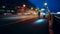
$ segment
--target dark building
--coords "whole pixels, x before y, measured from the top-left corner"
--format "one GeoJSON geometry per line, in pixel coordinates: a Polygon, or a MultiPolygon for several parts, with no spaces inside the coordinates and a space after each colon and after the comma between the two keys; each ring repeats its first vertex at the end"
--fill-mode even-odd
{"type": "Polygon", "coordinates": [[[32,3],[27,0],[0,0],[1,3],[0,8],[1,9],[3,9],[2,6],[6,6],[5,10],[6,9],[10,9],[9,10],[11,9],[15,9],[15,6],[21,6],[22,4],[26,4],[26,5],[28,8],[33,7],[35,7],[32,3]]]}

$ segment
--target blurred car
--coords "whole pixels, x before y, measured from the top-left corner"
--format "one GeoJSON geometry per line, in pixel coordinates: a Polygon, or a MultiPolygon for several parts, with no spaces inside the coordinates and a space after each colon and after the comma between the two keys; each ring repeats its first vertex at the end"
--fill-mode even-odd
{"type": "Polygon", "coordinates": [[[24,15],[31,15],[31,13],[29,12],[25,12],[24,15]]]}
{"type": "Polygon", "coordinates": [[[38,13],[34,12],[32,14],[36,15],[38,13]]]}
{"type": "Polygon", "coordinates": [[[12,15],[12,13],[3,13],[3,15],[8,16],[12,15]]]}
{"type": "Polygon", "coordinates": [[[17,15],[22,15],[22,13],[17,13],[17,15]]]}

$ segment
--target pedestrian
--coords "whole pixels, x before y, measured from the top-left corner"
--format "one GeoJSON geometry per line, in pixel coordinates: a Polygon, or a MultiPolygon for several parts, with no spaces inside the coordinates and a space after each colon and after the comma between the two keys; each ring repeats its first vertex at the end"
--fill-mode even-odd
{"type": "Polygon", "coordinates": [[[40,18],[40,9],[38,12],[38,18],[40,18]]]}

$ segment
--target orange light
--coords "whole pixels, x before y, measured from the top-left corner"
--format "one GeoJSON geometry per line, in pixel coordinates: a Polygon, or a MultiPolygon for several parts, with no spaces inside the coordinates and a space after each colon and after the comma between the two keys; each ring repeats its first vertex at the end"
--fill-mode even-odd
{"type": "Polygon", "coordinates": [[[25,3],[24,5],[23,3],[23,7],[26,7],[25,3]]]}

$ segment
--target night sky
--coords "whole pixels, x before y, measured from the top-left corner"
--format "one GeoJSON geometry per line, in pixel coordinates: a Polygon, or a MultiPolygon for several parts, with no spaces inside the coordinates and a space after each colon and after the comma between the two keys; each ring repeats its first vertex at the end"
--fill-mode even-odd
{"type": "MultiPolygon", "coordinates": [[[[43,6],[44,2],[47,2],[48,3],[47,7],[48,6],[51,12],[59,12],[60,10],[60,0],[29,0],[30,2],[36,6],[36,8],[41,8],[45,6],[43,6]]],[[[10,1],[6,3],[8,4],[9,6],[10,4],[7,3],[12,2],[10,3],[12,4],[17,3],[15,5],[20,2],[20,1],[21,0],[16,1],[18,0],[8,0],[6,1],[10,1]],[[13,1],[14,1],[14,2],[13,3],[13,1]]],[[[4,3],[6,0],[2,0],[4,3]]],[[[1,3],[1,0],[0,1],[1,3]]],[[[22,3],[20,3],[20,4],[21,4],[22,3]]]]}
{"type": "Polygon", "coordinates": [[[60,10],[60,0],[28,0],[36,6],[36,8],[42,8],[45,1],[46,2],[48,3],[48,6],[52,13],[53,12],[59,12],[60,10]]]}

